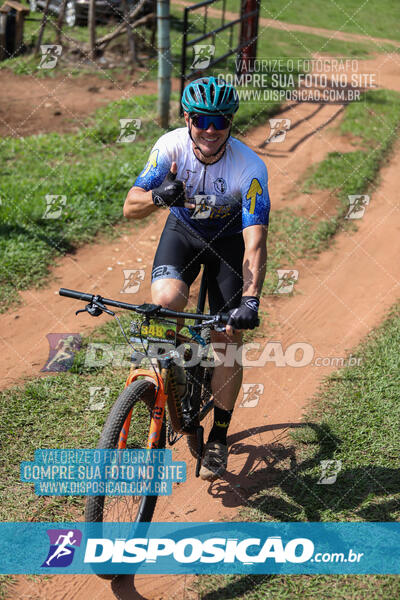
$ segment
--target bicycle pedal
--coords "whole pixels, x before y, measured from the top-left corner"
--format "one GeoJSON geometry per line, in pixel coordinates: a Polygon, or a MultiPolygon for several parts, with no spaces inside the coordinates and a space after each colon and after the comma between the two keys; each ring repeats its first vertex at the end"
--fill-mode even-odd
{"type": "Polygon", "coordinates": [[[200,470],[201,466],[203,452],[204,446],[204,429],[201,425],[196,428],[196,440],[197,444],[196,448],[197,452],[197,456],[195,476],[199,477],[200,470]]]}

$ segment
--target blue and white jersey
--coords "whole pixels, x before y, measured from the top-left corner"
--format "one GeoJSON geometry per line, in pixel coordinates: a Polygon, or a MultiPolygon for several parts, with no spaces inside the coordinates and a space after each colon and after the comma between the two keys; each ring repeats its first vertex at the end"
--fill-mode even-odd
{"type": "Polygon", "coordinates": [[[187,128],[183,127],[167,133],[158,140],[151,151],[147,164],[133,185],[148,191],[157,187],[161,184],[171,167],[172,161],[177,163],[177,179],[185,181],[187,199],[196,205],[195,210],[182,207],[170,207],[171,212],[179,219],[187,224],[207,240],[237,233],[250,226],[259,224],[268,225],[270,205],[268,190],[268,179],[267,168],[257,154],[236,138],[230,137],[223,155],[215,164],[206,165],[196,158],[187,128]]]}

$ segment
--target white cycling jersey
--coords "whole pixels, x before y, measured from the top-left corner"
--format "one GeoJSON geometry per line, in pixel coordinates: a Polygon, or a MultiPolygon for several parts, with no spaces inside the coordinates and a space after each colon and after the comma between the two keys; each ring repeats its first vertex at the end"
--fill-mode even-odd
{"type": "Polygon", "coordinates": [[[237,233],[249,226],[259,224],[268,225],[270,205],[268,189],[268,179],[267,168],[257,154],[236,138],[229,137],[224,154],[217,162],[209,165],[202,163],[195,155],[187,127],[183,127],[164,134],[156,143],[151,151],[147,164],[133,184],[147,191],[158,187],[165,178],[171,167],[172,161],[177,163],[177,179],[185,181],[187,199],[196,204],[195,210],[182,207],[170,207],[172,213],[191,227],[205,239],[213,239],[217,233],[219,238],[237,233]]]}

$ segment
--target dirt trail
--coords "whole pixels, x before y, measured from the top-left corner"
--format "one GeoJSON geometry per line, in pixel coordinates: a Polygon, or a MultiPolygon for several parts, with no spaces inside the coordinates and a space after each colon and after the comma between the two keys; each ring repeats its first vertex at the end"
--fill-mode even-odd
{"type": "MultiPolygon", "coordinates": [[[[390,39],[373,37],[365,35],[340,31],[297,24],[289,23],[275,19],[267,18],[261,16],[258,23],[266,28],[270,27],[284,31],[295,31],[317,35],[324,37],[328,37],[333,40],[338,40],[354,42],[374,42],[377,46],[377,51],[382,52],[381,44],[387,43],[400,48],[400,42],[390,39]]],[[[221,17],[222,11],[218,9],[207,7],[207,12],[209,16],[221,17]]],[[[184,7],[193,5],[190,3],[183,0],[172,0],[172,4],[178,5],[184,7]]],[[[232,19],[238,18],[239,14],[234,12],[226,11],[225,14],[226,17],[232,19]]],[[[262,6],[260,14],[262,14],[262,6]]]]}
{"type": "MultiPolygon", "coordinates": [[[[395,154],[387,167],[382,170],[382,183],[373,195],[363,219],[358,222],[358,232],[339,234],[333,249],[323,254],[315,261],[298,261],[293,266],[300,274],[295,296],[286,298],[266,298],[262,306],[269,311],[271,321],[277,324],[272,339],[281,342],[284,349],[291,343],[306,342],[312,345],[316,357],[341,357],[382,320],[387,310],[399,296],[400,286],[400,211],[396,195],[400,146],[398,142],[395,154]]],[[[230,445],[229,471],[225,479],[210,485],[190,477],[186,483],[175,488],[173,496],[160,499],[157,506],[155,520],[164,521],[199,522],[226,518],[234,520],[238,509],[246,505],[249,489],[255,483],[247,477],[250,470],[256,471],[264,456],[268,460],[269,451],[281,441],[290,425],[300,421],[304,407],[316,391],[321,379],[335,368],[310,365],[299,368],[292,367],[280,368],[270,363],[263,367],[245,369],[244,382],[263,384],[265,391],[257,408],[240,407],[240,398],[234,413],[229,439],[230,445]]],[[[55,576],[52,580],[37,584],[20,579],[13,597],[46,600],[80,600],[87,597],[90,587],[90,597],[97,600],[110,600],[115,597],[107,584],[94,577],[79,576],[55,576]]],[[[171,600],[188,598],[188,579],[182,576],[167,576],[147,577],[136,577],[135,584],[139,595],[133,591],[127,578],[116,596],[122,600],[138,598],[171,600]]],[[[182,440],[174,451],[174,459],[188,460],[189,470],[194,467],[182,440]]]]}
{"type": "MultiPolygon", "coordinates": [[[[4,68],[0,73],[0,137],[22,137],[55,131],[60,133],[75,132],[82,128],[86,116],[91,114],[98,108],[118,99],[147,94],[157,93],[157,81],[142,81],[134,86],[132,77],[110,75],[108,79],[94,75],[74,77],[68,74],[42,78],[25,75],[17,75],[4,68]]],[[[173,78],[171,87],[174,91],[180,88],[178,79],[173,78]]]]}
{"type": "MultiPolygon", "coordinates": [[[[316,357],[342,357],[367,333],[381,321],[386,311],[399,296],[400,266],[398,259],[400,248],[400,213],[397,195],[400,142],[389,164],[382,170],[380,187],[373,193],[363,219],[357,221],[358,231],[354,233],[339,233],[333,247],[315,260],[299,260],[290,267],[300,272],[295,295],[264,298],[261,307],[269,312],[269,321],[275,325],[272,339],[281,342],[284,349],[296,342],[311,343],[316,357]]],[[[264,391],[256,408],[240,407],[241,397],[237,403],[230,431],[230,454],[226,478],[210,485],[192,477],[193,463],[182,440],[174,448],[174,458],[188,461],[188,482],[175,488],[172,498],[159,499],[155,520],[164,521],[198,522],[226,518],[234,520],[239,508],[246,505],[254,481],[248,478],[249,470],[256,471],[284,439],[288,428],[300,420],[305,406],[316,391],[322,378],[336,367],[313,366],[278,368],[272,362],[263,367],[245,368],[244,382],[264,384],[264,391]]],[[[112,244],[83,248],[73,256],[66,257],[54,272],[56,280],[49,290],[23,292],[22,297],[27,304],[18,310],[0,317],[0,327],[6,334],[2,355],[7,357],[8,383],[36,374],[47,358],[46,334],[50,332],[85,332],[98,323],[85,316],[75,317],[76,303],[57,297],[56,292],[59,285],[90,291],[90,287],[117,299],[123,282],[122,268],[146,268],[146,278],[138,293],[130,298],[134,303],[148,297],[151,260],[158,237],[166,215],[161,213],[152,224],[112,244]]],[[[191,598],[190,577],[175,576],[136,577],[136,592],[127,577],[113,593],[108,583],[91,576],[55,576],[47,581],[34,582],[20,577],[9,598],[32,600],[110,600],[114,599],[179,600],[191,598]]],[[[330,126],[309,138],[292,153],[288,152],[289,146],[316,125],[311,119],[322,118],[321,112],[298,126],[283,144],[268,145],[265,159],[269,168],[271,195],[274,209],[287,205],[289,192],[297,189],[295,183],[307,167],[332,150],[348,150],[348,141],[338,137],[330,126]]],[[[256,129],[245,141],[257,147],[268,134],[266,126],[256,129]]],[[[296,119],[310,115],[316,106],[301,105],[296,119]]],[[[298,193],[297,201],[305,204],[307,199],[298,193]]],[[[317,203],[322,197],[315,193],[311,198],[317,203]]],[[[267,484],[274,485],[272,478],[267,484]]]]}
{"type": "MultiPolygon", "coordinates": [[[[48,355],[48,345],[46,337],[47,333],[85,332],[100,324],[89,316],[80,315],[79,319],[75,317],[76,303],[59,297],[56,292],[61,287],[100,293],[106,297],[114,297],[126,301],[139,302],[149,298],[151,269],[154,252],[167,215],[161,211],[153,217],[150,224],[127,235],[115,242],[85,246],[59,260],[59,266],[52,270],[52,286],[38,290],[30,290],[20,293],[24,305],[0,316],[0,347],[3,358],[0,367],[0,389],[38,374],[45,363],[48,355]],[[138,292],[126,299],[127,294],[119,294],[124,282],[123,268],[145,269],[145,279],[138,292]]],[[[326,106],[315,115],[315,104],[301,104],[294,109],[281,114],[282,119],[289,115],[293,122],[302,121],[282,143],[269,144],[268,150],[262,150],[260,154],[266,161],[269,169],[270,191],[274,210],[289,205],[288,196],[296,194],[296,206],[323,217],[329,207],[323,193],[312,197],[298,192],[297,180],[301,177],[310,164],[323,159],[328,151],[349,151],[349,142],[329,128],[320,131],[300,145],[294,152],[288,152],[289,148],[304,136],[318,127],[337,110],[337,106],[326,106]],[[311,117],[307,122],[304,117],[311,117]]],[[[269,134],[269,126],[264,125],[251,131],[242,139],[256,150],[269,134]]],[[[335,203],[332,196],[327,202],[335,203]]],[[[197,291],[193,288],[192,296],[197,291]]]]}

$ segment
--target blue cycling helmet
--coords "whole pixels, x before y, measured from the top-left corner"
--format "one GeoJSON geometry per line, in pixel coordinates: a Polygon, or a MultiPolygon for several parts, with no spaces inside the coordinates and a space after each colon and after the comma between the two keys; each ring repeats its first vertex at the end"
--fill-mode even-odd
{"type": "Polygon", "coordinates": [[[234,87],[222,79],[217,79],[211,76],[198,79],[188,84],[184,90],[181,102],[183,108],[187,113],[231,115],[237,111],[239,106],[239,99],[238,94],[234,87]]]}

